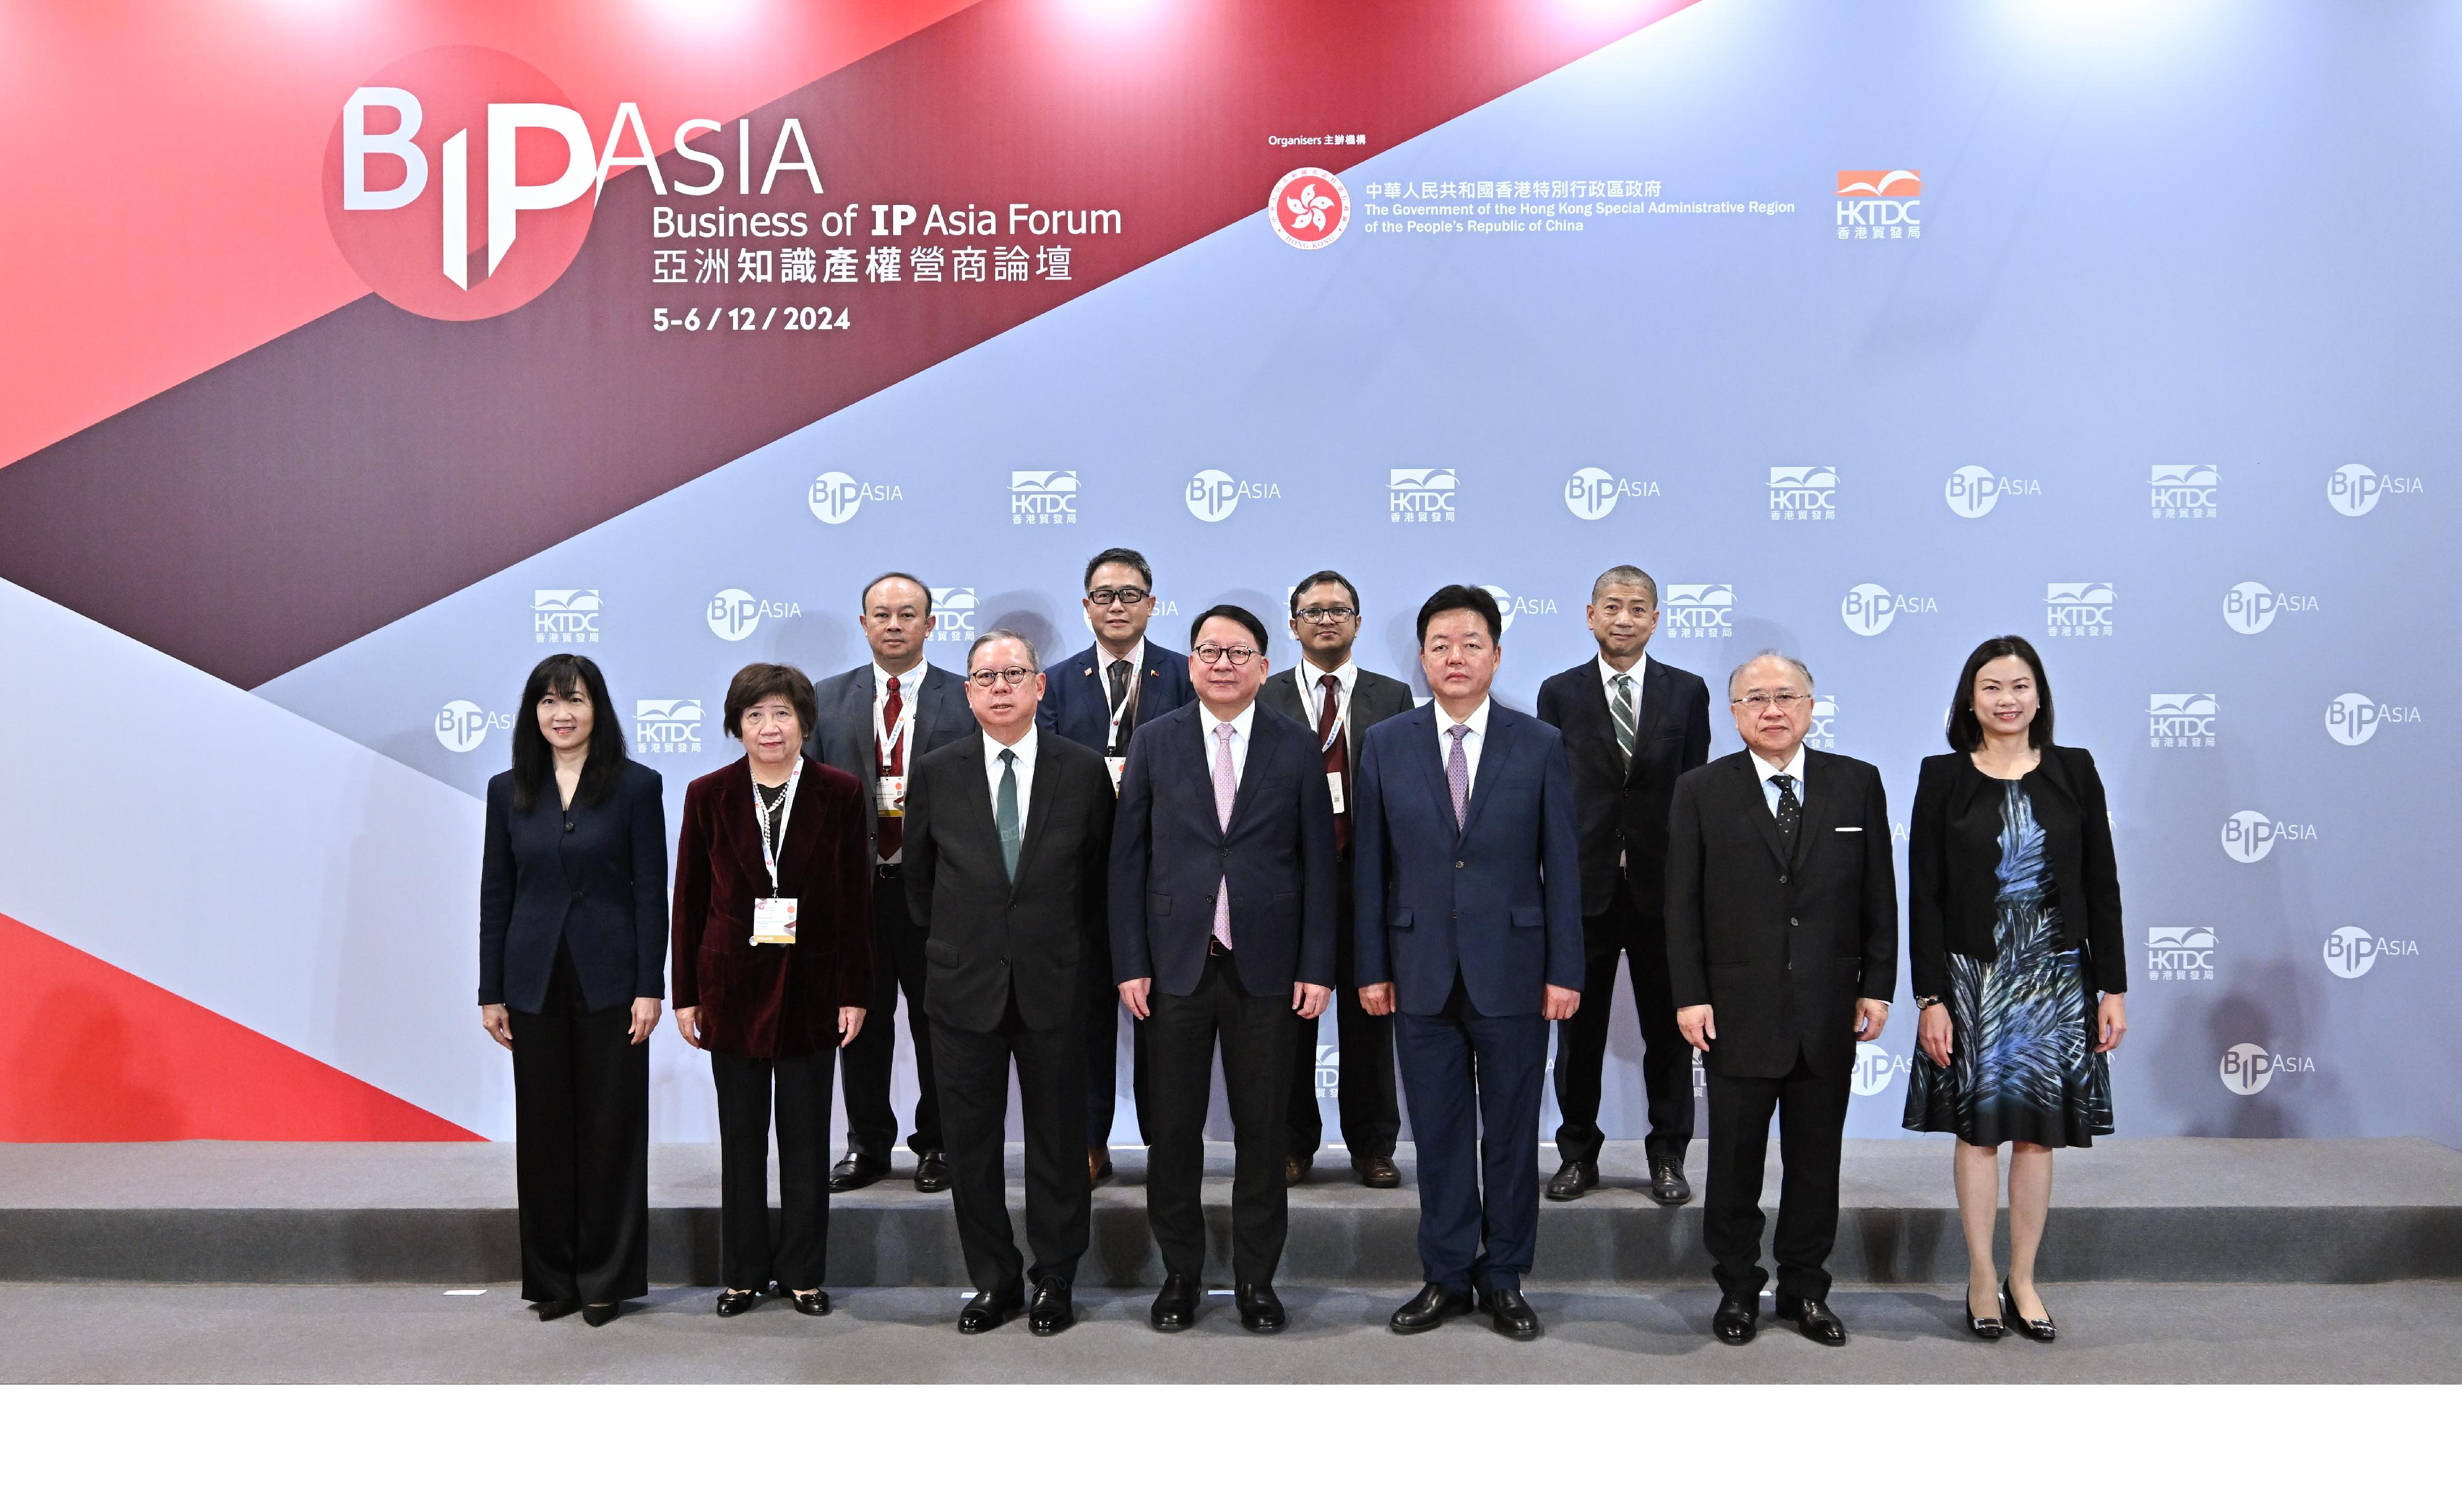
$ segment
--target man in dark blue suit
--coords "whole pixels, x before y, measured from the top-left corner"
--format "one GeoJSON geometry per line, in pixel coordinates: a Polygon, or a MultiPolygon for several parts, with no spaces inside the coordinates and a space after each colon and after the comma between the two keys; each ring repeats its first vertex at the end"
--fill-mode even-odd
{"type": "Polygon", "coordinates": [[[1425,1286],[1390,1320],[1394,1332],[1420,1333],[1478,1305],[1510,1339],[1535,1339],[1539,1322],[1520,1291],[1536,1251],[1538,1123],[1549,1023],[1573,1017],[1584,979],[1584,926],[1578,830],[1570,768],[1561,734],[1551,725],[1492,702],[1488,693],[1501,659],[1501,619],[1493,594],[1476,586],[1442,587],[1418,611],[1418,642],[1433,703],[1379,724],[1363,743],[1354,832],[1355,947],[1362,1003],[1372,1015],[1396,1012],[1395,1053],[1416,1141],[1421,1206],[1419,1243],[1425,1286]]]}
{"type": "Polygon", "coordinates": [[[1141,1112],[1149,1146],[1148,1213],[1167,1274],[1151,1314],[1155,1328],[1175,1332],[1194,1323],[1208,1241],[1201,1200],[1202,1137],[1218,1040],[1235,1140],[1231,1244],[1239,1321],[1252,1332],[1277,1331],[1286,1319],[1271,1285],[1288,1225],[1284,1166],[1291,1061],[1301,1020],[1315,1020],[1329,1003],[1335,965],[1338,878],[1332,808],[1316,741],[1307,727],[1256,702],[1267,672],[1263,625],[1247,610],[1226,605],[1206,610],[1194,622],[1199,701],[1145,724],[1131,746],[1114,824],[1109,884],[1112,955],[1123,1000],[1146,1027],[1147,1098],[1141,1112]]]}
{"type": "MultiPolygon", "coordinates": [[[[1094,645],[1055,664],[1048,673],[1047,694],[1036,716],[1041,728],[1104,754],[1116,795],[1130,743],[1139,725],[1194,701],[1187,658],[1146,641],[1146,629],[1155,607],[1152,568],[1138,551],[1115,546],[1098,552],[1085,568],[1083,607],[1096,637],[1094,645]]],[[[1087,1034],[1087,1137],[1090,1178],[1098,1182],[1112,1175],[1108,1152],[1116,1098],[1118,1005],[1102,1004],[1087,1034]]],[[[1133,1026],[1133,1091],[1141,1127],[1146,1125],[1144,1039],[1133,1026]]]]}

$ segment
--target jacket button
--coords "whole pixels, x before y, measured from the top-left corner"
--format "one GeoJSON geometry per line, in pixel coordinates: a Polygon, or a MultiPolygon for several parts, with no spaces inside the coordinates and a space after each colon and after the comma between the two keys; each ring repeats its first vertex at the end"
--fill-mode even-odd
{"type": "Polygon", "coordinates": [[[1791,927],[1800,927],[1800,922],[1798,918],[1791,916],[1789,921],[1791,927]]]}
{"type": "Polygon", "coordinates": [[[571,833],[574,832],[575,826],[573,821],[567,820],[563,826],[565,833],[571,833]]]}
{"type": "Polygon", "coordinates": [[[578,887],[572,888],[572,896],[573,900],[580,900],[583,896],[583,890],[578,887]]]}
{"type": "Polygon", "coordinates": [[[1789,876],[1785,874],[1782,874],[1779,880],[1782,885],[1785,885],[1790,881],[1789,876]]]}
{"type": "Polygon", "coordinates": [[[1458,870],[1465,868],[1467,862],[1458,859],[1456,865],[1458,870]]]}

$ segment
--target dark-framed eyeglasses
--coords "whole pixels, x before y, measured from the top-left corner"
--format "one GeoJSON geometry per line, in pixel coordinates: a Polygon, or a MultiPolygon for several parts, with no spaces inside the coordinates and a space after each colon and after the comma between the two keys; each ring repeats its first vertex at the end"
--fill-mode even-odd
{"type": "Polygon", "coordinates": [[[1195,648],[1194,655],[1205,665],[1214,665],[1227,659],[1234,668],[1243,667],[1260,653],[1255,647],[1242,645],[1223,645],[1208,642],[1195,648]]]}
{"type": "Polygon", "coordinates": [[[1099,607],[1110,607],[1115,604],[1132,607],[1148,599],[1151,595],[1147,591],[1135,588],[1100,588],[1091,590],[1087,594],[1088,600],[1099,607]]]}
{"type": "Polygon", "coordinates": [[[1299,610],[1295,616],[1312,623],[1328,623],[1336,624],[1357,617],[1358,610],[1348,606],[1332,605],[1328,606],[1308,606],[1299,610]]]}
{"type": "Polygon", "coordinates": [[[1037,674],[1031,668],[1012,666],[1000,669],[980,669],[966,674],[966,680],[975,687],[988,692],[997,685],[1004,682],[1009,688],[1018,688],[1037,674]]]}
{"type": "Polygon", "coordinates": [[[1775,706],[1782,712],[1790,712],[1797,703],[1809,702],[1811,695],[1799,693],[1755,694],[1730,701],[1733,705],[1750,708],[1756,712],[1767,706],[1775,706]]]}

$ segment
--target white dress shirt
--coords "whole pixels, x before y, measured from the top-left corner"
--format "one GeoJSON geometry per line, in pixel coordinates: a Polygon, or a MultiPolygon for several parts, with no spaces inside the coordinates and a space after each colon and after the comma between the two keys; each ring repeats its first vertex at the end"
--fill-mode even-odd
{"type": "Polygon", "coordinates": [[[1142,637],[1124,659],[1112,657],[1098,640],[1095,645],[1098,690],[1108,706],[1112,696],[1111,666],[1116,662],[1125,662],[1129,668],[1127,691],[1118,707],[1110,711],[1106,751],[1117,746],[1120,723],[1124,713],[1137,702],[1146,640],[1142,637]]]}
{"type": "MultiPolygon", "coordinates": [[[[1320,727],[1324,717],[1322,678],[1328,675],[1303,658],[1292,673],[1311,732],[1320,727]]],[[[1349,705],[1354,692],[1358,672],[1355,662],[1348,659],[1330,674],[1336,679],[1337,719],[1347,719],[1349,705]]]]}
{"type": "Polygon", "coordinates": [[[983,742],[986,775],[994,817],[997,824],[998,799],[1004,768],[1000,756],[1004,750],[1014,750],[1020,836],[1026,834],[1038,744],[1037,727],[1030,721],[1025,732],[1014,746],[1004,746],[986,731],[983,742]]]}
{"type": "MultiPolygon", "coordinates": [[[[1230,741],[1233,785],[1236,791],[1244,775],[1244,765],[1256,714],[1256,704],[1253,701],[1230,721],[1234,732],[1230,741]]],[[[1199,702],[1199,708],[1204,765],[1210,778],[1216,765],[1220,748],[1217,728],[1223,722],[1199,702]]]]}
{"type": "MultiPolygon", "coordinates": [[[[1466,719],[1458,722],[1469,726],[1469,733],[1461,740],[1466,768],[1465,804],[1475,788],[1485,729],[1492,707],[1492,699],[1483,699],[1479,705],[1466,719]]],[[[1436,735],[1439,767],[1443,768],[1449,761],[1453,743],[1449,731],[1455,723],[1442,708],[1432,702],[1436,735]]]]}
{"type": "Polygon", "coordinates": [[[1760,781],[1766,805],[1773,815],[1777,814],[1780,799],[1780,788],[1768,779],[1782,774],[1794,779],[1795,794],[1800,804],[1804,801],[1806,786],[1804,779],[1805,763],[1804,746],[1800,745],[1786,766],[1782,767],[1771,765],[1756,751],[1747,750],[1760,781]]]}
{"type": "Polygon", "coordinates": [[[1631,668],[1621,672],[1601,657],[1596,663],[1601,675],[1606,698],[1611,712],[1617,697],[1616,681],[1619,677],[1630,676],[1632,680],[1632,696],[1635,732],[1639,731],[1644,684],[1649,659],[1645,652],[1631,668]]]}

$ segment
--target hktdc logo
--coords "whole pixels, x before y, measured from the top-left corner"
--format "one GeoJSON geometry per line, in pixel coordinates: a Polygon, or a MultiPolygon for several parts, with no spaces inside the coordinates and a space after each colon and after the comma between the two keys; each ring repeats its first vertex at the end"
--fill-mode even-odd
{"type": "Polygon", "coordinates": [[[1322,249],[1338,238],[1348,225],[1351,212],[1350,196],[1338,177],[1327,170],[1302,167],[1284,176],[1275,186],[1268,203],[1269,219],[1278,236],[1289,246],[1306,250],[1322,249]]]}
{"type": "Polygon", "coordinates": [[[2157,694],[2149,696],[2149,745],[2156,748],[2214,747],[2218,715],[2217,700],[2214,694],[2157,694]]]}
{"type": "Polygon", "coordinates": [[[2226,854],[2235,861],[2252,864],[2263,860],[2278,841],[2290,842],[2312,841],[2317,837],[2316,827],[2310,824],[2274,821],[2257,810],[2239,810],[2228,817],[2221,830],[2220,840],[2226,854]]]}
{"type": "Polygon", "coordinates": [[[824,471],[817,476],[808,490],[807,503],[815,519],[826,525],[842,525],[852,521],[865,502],[902,502],[902,487],[896,484],[875,484],[861,482],[841,471],[824,471]]]}
{"type": "Polygon", "coordinates": [[[1813,700],[1811,721],[1804,743],[1816,749],[1832,750],[1836,748],[1835,720],[1837,712],[1834,695],[1816,694],[1813,700]]]}
{"type": "Polygon", "coordinates": [[[2264,632],[2280,613],[2314,613],[2320,608],[2315,595],[2274,592],[2261,583],[2249,581],[2236,584],[2225,594],[2222,608],[2227,626],[2241,635],[2255,635],[2264,632]]]}
{"type": "Polygon", "coordinates": [[[742,589],[728,588],[718,592],[706,606],[705,620],[714,634],[730,642],[741,641],[750,637],[765,619],[801,618],[801,608],[798,602],[761,599],[742,589]]]}
{"type": "Polygon", "coordinates": [[[1954,512],[1964,518],[1979,518],[1989,513],[2000,498],[2041,494],[2040,480],[2012,478],[1995,474],[1992,470],[1978,465],[1970,464],[1956,468],[1950,476],[1944,487],[1945,502],[1954,512]]]}
{"type": "Polygon", "coordinates": [[[2151,464],[2149,478],[2150,505],[2153,518],[2214,518],[2218,500],[2218,465],[2207,464],[2151,464]]]}
{"type": "Polygon", "coordinates": [[[1836,191],[1836,232],[1838,240],[1920,240],[1919,198],[1922,186],[1918,170],[1838,170],[1836,191]]]}
{"type": "Polygon", "coordinates": [[[1835,519],[1834,494],[1839,485],[1835,467],[1821,465],[1803,466],[1772,466],[1769,470],[1769,500],[1771,520],[1811,520],[1835,519]]]}
{"type": "Polygon", "coordinates": [[[475,750],[486,739],[490,729],[510,729],[508,716],[488,712],[469,701],[456,700],[444,704],[436,717],[434,729],[437,739],[449,752],[465,753],[475,750]]]}
{"type": "Polygon", "coordinates": [[[1621,478],[1598,467],[1584,467],[1576,470],[1564,486],[1564,502],[1574,517],[1587,521],[1606,519],[1622,498],[1657,497],[1660,491],[1656,482],[1621,478]]]}
{"type": "Polygon", "coordinates": [[[1460,486],[1454,468],[1389,468],[1389,511],[1392,522],[1416,524],[1454,523],[1456,516],[1455,496],[1460,486]]]}
{"type": "Polygon", "coordinates": [[[1184,497],[1190,512],[1202,523],[1220,523],[1227,519],[1245,499],[1281,499],[1282,493],[1278,484],[1254,482],[1236,478],[1224,471],[1210,468],[1199,471],[1186,486],[1184,497]]]}
{"type": "Polygon", "coordinates": [[[2357,925],[2344,925],[2331,932],[2324,941],[2322,953],[2324,963],[2333,974],[2344,980],[2354,980],[2365,976],[2380,959],[2391,957],[2415,957],[2419,954],[2417,940],[2386,939],[2357,925]]]}
{"type": "Polygon", "coordinates": [[[1930,595],[1893,594],[1880,584],[1864,583],[1849,589],[1842,599],[1841,616],[1847,628],[1862,637],[1878,636],[1889,628],[1899,615],[1937,614],[1937,601],[1930,595]]]}
{"type": "Polygon", "coordinates": [[[2221,1080],[2226,1089],[2238,1095],[2249,1096],[2264,1091],[2277,1073],[2315,1072],[2316,1065],[2312,1057],[2272,1054],[2262,1046],[2244,1042],[2231,1047],[2223,1052],[2218,1069],[2221,1080]]]}
{"type": "Polygon", "coordinates": [[[538,589],[533,592],[533,626],[535,642],[562,644],[594,643],[599,640],[599,616],[602,607],[599,593],[594,589],[538,589]]]}
{"type": "Polygon", "coordinates": [[[702,749],[702,724],[704,718],[702,702],[699,699],[637,700],[634,744],[637,753],[660,754],[699,754],[702,749]]]}
{"type": "Polygon", "coordinates": [[[2370,513],[2385,493],[2410,495],[2424,491],[2420,478],[2399,475],[2382,475],[2366,464],[2354,463],[2342,465],[2329,477],[2326,495],[2329,506],[2339,513],[2355,518],[2370,513]]]}
{"type": "Polygon", "coordinates": [[[2109,582],[2074,582],[2046,584],[2046,635],[2055,637],[2110,637],[2114,631],[2115,590],[2109,582]]]}
{"type": "Polygon", "coordinates": [[[2156,981],[2214,981],[2215,976],[2216,938],[2213,926],[2150,926],[2147,934],[2148,978],[2156,981]]]}
{"type": "Polygon", "coordinates": [[[1891,1054],[1875,1042],[1861,1042],[1856,1045],[1851,1085],[1853,1093],[1858,1096],[1873,1096],[1885,1091],[1891,1085],[1898,1073],[1908,1069],[1911,1063],[1907,1056],[1891,1054]]]}
{"type": "Polygon", "coordinates": [[[933,642],[969,644],[976,637],[975,614],[979,606],[976,590],[972,587],[944,587],[932,591],[932,610],[935,624],[930,637],[933,642]]]}
{"type": "Polygon", "coordinates": [[[2389,724],[2413,724],[2421,721],[2418,707],[2381,703],[2361,693],[2343,693],[2329,702],[2325,716],[2326,731],[2337,742],[2345,745],[2359,745],[2366,743],[2382,725],[2389,724]]]}
{"type": "Polygon", "coordinates": [[[1079,489],[1078,473],[1073,469],[1012,470],[1009,490],[1012,526],[1073,526],[1077,520],[1076,497],[1079,489]]]}
{"type": "Polygon", "coordinates": [[[1666,588],[1662,607],[1662,633],[1672,638],[1732,638],[1734,632],[1735,594],[1731,584],[1670,584],[1666,588]]]}

